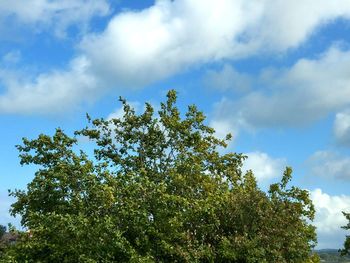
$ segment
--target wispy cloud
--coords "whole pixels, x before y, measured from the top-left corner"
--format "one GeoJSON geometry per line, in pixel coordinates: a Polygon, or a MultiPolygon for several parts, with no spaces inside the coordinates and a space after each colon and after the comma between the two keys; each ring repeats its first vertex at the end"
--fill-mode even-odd
{"type": "MultiPolygon", "coordinates": [[[[17,31],[19,26],[23,30],[30,28],[35,32],[39,32],[43,30],[49,32],[53,32],[56,36],[61,37],[65,36],[68,28],[73,27],[81,29],[84,31],[88,28],[90,20],[96,16],[104,16],[108,14],[110,10],[109,3],[105,0],[52,0],[27,0],[24,2],[20,0],[14,0],[10,1],[0,1],[0,22],[8,27],[13,25],[13,30],[17,31]]],[[[2,30],[4,26],[0,26],[0,30],[2,30]]]]}
{"type": "Polygon", "coordinates": [[[13,65],[18,63],[21,59],[21,52],[18,50],[14,50],[5,54],[2,58],[0,62],[4,65],[13,65]]]}
{"type": "MultiPolygon", "coordinates": [[[[314,59],[300,59],[294,65],[289,68],[279,69],[272,68],[263,70],[259,76],[251,76],[252,80],[264,88],[256,89],[241,97],[235,100],[229,99],[224,99],[217,103],[215,108],[216,116],[223,121],[231,123],[237,127],[238,121],[238,127],[251,129],[255,128],[276,127],[282,128],[297,127],[310,124],[350,105],[349,96],[350,98],[350,51],[344,51],[337,46],[333,46],[325,53],[314,59]]],[[[338,136],[345,135],[344,125],[344,121],[347,117],[343,114],[337,115],[336,127],[335,131],[338,136]]]]}
{"type": "Polygon", "coordinates": [[[343,156],[338,153],[330,151],[318,151],[312,155],[307,162],[308,168],[312,175],[331,179],[350,180],[350,157],[346,156],[343,156]]]}
{"type": "Polygon", "coordinates": [[[339,145],[346,146],[350,146],[350,110],[348,109],[341,112],[337,113],[335,118],[334,125],[333,129],[336,140],[339,144],[339,145]]]}
{"type": "Polygon", "coordinates": [[[222,91],[232,91],[239,94],[248,92],[252,89],[253,83],[253,78],[248,74],[239,72],[235,69],[229,64],[224,64],[219,71],[211,70],[207,70],[207,71],[203,80],[205,85],[212,89],[216,89],[222,91]]]}

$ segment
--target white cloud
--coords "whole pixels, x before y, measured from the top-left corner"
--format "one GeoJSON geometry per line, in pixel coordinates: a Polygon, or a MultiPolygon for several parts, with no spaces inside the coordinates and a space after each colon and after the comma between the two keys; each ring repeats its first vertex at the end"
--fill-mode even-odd
{"type": "Polygon", "coordinates": [[[244,27],[242,9],[237,1],[223,1],[219,4],[209,1],[183,1],[157,1],[154,6],[139,12],[126,12],[115,16],[102,34],[88,36],[81,44],[81,48],[91,59],[96,70],[105,76],[115,79],[123,85],[132,86],[144,85],[167,77],[185,69],[194,64],[222,59],[231,53],[230,48],[235,37],[244,27]]]}
{"type": "Polygon", "coordinates": [[[121,107],[117,109],[113,112],[108,115],[106,119],[108,120],[117,119],[122,119],[124,115],[124,112],[123,107],[121,107]]]}
{"type": "Polygon", "coordinates": [[[258,181],[259,182],[265,182],[271,179],[280,177],[285,169],[287,161],[283,158],[272,158],[267,154],[263,152],[255,151],[256,152],[245,153],[248,157],[244,162],[242,169],[242,171],[252,170],[258,181]]]}
{"type": "Polygon", "coordinates": [[[209,126],[215,129],[215,136],[216,136],[221,139],[223,139],[227,136],[226,135],[230,134],[234,137],[238,136],[238,132],[231,122],[223,119],[224,120],[217,119],[219,120],[211,120],[209,126]]]}
{"type": "Polygon", "coordinates": [[[225,59],[236,59],[254,54],[267,48],[271,51],[284,50],[297,46],[302,43],[313,29],[329,20],[337,17],[350,15],[350,5],[348,1],[336,1],[338,5],[329,4],[328,1],[288,1],[289,9],[285,7],[285,1],[263,1],[221,0],[220,3],[207,0],[183,0],[171,1],[163,0],[156,2],[154,6],[139,12],[125,12],[115,16],[110,22],[105,31],[101,34],[87,36],[81,45],[81,49],[90,57],[95,69],[105,76],[113,78],[125,85],[137,86],[147,84],[168,77],[193,65],[225,59]],[[306,11],[309,18],[289,19],[291,16],[299,18],[300,12],[312,4],[318,9],[314,12],[306,11]]]}
{"type": "MultiPolygon", "coordinates": [[[[53,111],[60,107],[56,104],[62,104],[62,93],[67,94],[68,89],[74,95],[74,90],[85,91],[86,83],[80,79],[93,78],[103,83],[105,88],[139,88],[183,71],[193,66],[225,59],[238,59],[254,55],[264,51],[273,52],[283,51],[296,47],[305,42],[311,33],[320,26],[340,17],[348,18],[350,14],[350,2],[346,0],[299,0],[295,1],[269,0],[222,0],[218,2],[209,0],[157,0],[153,6],[140,11],[125,11],[115,15],[110,21],[103,32],[85,36],[82,42],[78,44],[80,54],[89,63],[84,74],[78,73],[76,81],[74,68],[68,67],[66,71],[40,74],[33,83],[24,83],[23,94],[16,88],[7,86],[7,92],[0,98],[0,108],[2,112],[45,111],[53,111]],[[42,93],[50,93],[50,103],[30,99],[43,99],[42,93]],[[33,110],[29,107],[17,107],[19,100],[26,105],[33,105],[33,110]],[[41,83],[51,83],[51,79],[56,88],[44,87],[41,83]],[[75,85],[68,84],[67,79],[72,79],[75,85]],[[15,98],[20,93],[20,99],[15,98]]],[[[79,0],[50,1],[46,0],[31,0],[32,8],[22,5],[20,0],[0,5],[0,15],[5,16],[11,13],[24,23],[53,27],[59,34],[72,25],[81,24],[86,25],[92,16],[106,14],[108,7],[105,1],[79,0]]],[[[312,71],[315,62],[306,60],[301,62],[291,72],[285,73],[286,85],[291,81],[300,81],[304,86],[299,88],[289,104],[285,105],[279,102],[280,97],[285,97],[286,93],[281,91],[275,96],[267,97],[263,94],[253,94],[247,98],[243,105],[256,102],[261,107],[256,114],[247,108],[243,114],[251,121],[264,121],[272,110],[279,122],[285,120],[284,112],[295,110],[294,104],[298,103],[301,90],[314,99],[313,93],[316,89],[307,87],[318,73],[324,73],[322,69],[311,76],[297,76],[298,71],[312,71]],[[280,107],[277,112],[273,106],[280,107]]],[[[342,53],[337,57],[337,52],[333,52],[326,60],[339,59],[343,66],[347,65],[347,53],[342,53]],[[340,55],[346,55],[343,60],[340,55]]],[[[344,77],[336,82],[338,94],[343,86],[340,82],[348,79],[344,77]]],[[[350,67],[345,67],[338,73],[330,68],[335,78],[350,67]]],[[[75,95],[70,100],[79,101],[86,97],[75,95]]],[[[236,73],[236,79],[243,77],[236,73]]],[[[318,80],[323,81],[322,76],[318,76],[318,80]]],[[[336,103],[330,102],[329,108],[336,103]]],[[[301,109],[310,107],[305,105],[301,109]]]]}
{"type": "Polygon", "coordinates": [[[318,151],[311,156],[307,162],[310,171],[312,175],[328,178],[332,178],[344,180],[350,180],[350,157],[342,156],[334,152],[328,151],[318,151]]]}
{"type": "Polygon", "coordinates": [[[311,191],[311,198],[313,201],[315,207],[316,213],[315,219],[313,223],[317,228],[318,240],[318,248],[341,248],[345,239],[345,235],[348,234],[345,230],[341,229],[341,227],[347,224],[346,218],[343,216],[342,211],[346,212],[350,212],[350,196],[342,195],[337,196],[337,195],[332,196],[325,193],[320,189],[316,189],[313,191],[311,191]]]}
{"type": "Polygon", "coordinates": [[[337,113],[336,116],[334,124],[334,132],[336,139],[339,144],[349,146],[350,144],[350,112],[349,110],[345,110],[345,111],[337,113]]]}
{"type": "Polygon", "coordinates": [[[283,127],[293,127],[308,124],[318,120],[337,110],[341,109],[350,105],[350,51],[343,51],[334,46],[319,57],[315,59],[301,59],[294,64],[291,68],[281,69],[271,69],[263,71],[255,81],[260,83],[267,88],[256,90],[236,101],[224,100],[217,104],[216,109],[217,112],[231,112],[234,114],[225,114],[233,121],[238,118],[247,126],[254,127],[268,127],[272,126],[283,127]]]}
{"type": "Polygon", "coordinates": [[[257,35],[257,41],[263,46],[277,50],[283,50],[299,46],[302,43],[318,28],[323,25],[330,22],[337,17],[350,18],[350,2],[346,0],[335,0],[331,1],[325,0],[296,0],[292,1],[278,0],[268,0],[264,2],[264,11],[261,18],[257,21],[252,36],[257,35]]]}
{"type": "MultiPolygon", "coordinates": [[[[96,90],[100,83],[94,76],[88,72],[89,62],[82,57],[80,57],[72,61],[67,71],[55,71],[45,74],[41,74],[32,80],[24,79],[20,79],[18,74],[4,71],[0,71],[0,80],[7,87],[8,91],[5,95],[0,96],[0,112],[11,113],[43,113],[43,109],[45,113],[56,112],[62,112],[76,105],[76,100],[92,100],[96,95],[96,90]]],[[[103,91],[99,89],[99,94],[103,91]]]]}
{"type": "Polygon", "coordinates": [[[83,30],[87,28],[90,20],[95,16],[103,16],[109,14],[109,6],[106,0],[27,0],[24,2],[21,0],[13,0],[11,1],[0,1],[0,21],[3,22],[5,21],[8,26],[11,20],[14,20],[15,26],[22,25],[24,29],[28,26],[30,26],[36,31],[53,28],[54,33],[58,36],[64,36],[68,27],[77,26],[83,29],[83,30]]]}

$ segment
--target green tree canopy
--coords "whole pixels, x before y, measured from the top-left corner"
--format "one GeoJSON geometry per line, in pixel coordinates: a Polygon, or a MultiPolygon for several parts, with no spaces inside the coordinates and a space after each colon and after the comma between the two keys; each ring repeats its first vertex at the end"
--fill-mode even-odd
{"type": "Polygon", "coordinates": [[[58,128],[53,136],[41,135],[35,140],[23,139],[23,144],[19,146],[21,165],[38,165],[38,170],[26,190],[15,190],[12,194],[17,200],[12,206],[12,214],[22,216],[22,223],[29,231],[23,234],[18,242],[7,251],[7,259],[22,262],[313,262],[310,253],[316,241],[315,229],[310,223],[314,216],[314,208],[306,191],[293,186],[288,187],[292,172],[291,168],[286,168],[281,182],[271,185],[268,192],[261,191],[252,172],[242,173],[241,167],[245,157],[241,154],[231,153],[223,154],[219,147],[226,147],[230,135],[224,140],[216,139],[214,129],[205,125],[205,116],[192,104],[183,117],[176,106],[176,91],[169,91],[166,102],[162,103],[157,115],[148,102],[143,113],[139,115],[125,100],[121,99],[124,111],[124,117],[109,120],[88,118],[88,126],[71,137],[58,128]],[[90,156],[78,148],[81,137],[88,138],[90,143],[94,145],[94,155],[90,156]]]}

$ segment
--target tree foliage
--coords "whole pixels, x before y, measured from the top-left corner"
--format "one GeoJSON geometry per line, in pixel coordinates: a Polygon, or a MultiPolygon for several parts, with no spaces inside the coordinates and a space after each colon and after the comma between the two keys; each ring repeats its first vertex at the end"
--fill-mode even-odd
{"type": "Polygon", "coordinates": [[[4,234],[5,234],[7,229],[6,226],[0,224],[0,240],[4,234]]]}
{"type": "Polygon", "coordinates": [[[7,251],[7,258],[18,262],[317,262],[309,254],[316,241],[315,229],[310,223],[314,216],[314,208],[306,191],[293,186],[288,187],[292,172],[291,168],[286,168],[281,182],[271,185],[268,192],[261,191],[252,172],[242,173],[241,167],[245,157],[235,153],[222,154],[219,147],[225,147],[230,135],[224,140],[216,139],[214,129],[205,125],[205,116],[192,105],[182,118],[176,104],[176,91],[169,91],[166,102],[162,103],[157,115],[152,106],[146,103],[144,112],[139,114],[122,98],[124,116],[119,119],[92,119],[88,116],[88,126],[71,137],[58,128],[53,136],[41,135],[35,140],[23,139],[23,144],[19,146],[21,165],[39,165],[33,180],[25,190],[15,190],[11,194],[18,199],[12,206],[12,214],[22,216],[22,225],[31,231],[22,234],[20,240],[7,251]],[[94,154],[90,156],[78,148],[80,137],[88,138],[94,146],[94,154]]]}
{"type": "MultiPolygon", "coordinates": [[[[344,242],[344,247],[341,251],[341,254],[344,255],[350,255],[350,235],[346,236],[346,238],[344,242]]],[[[344,215],[348,221],[348,224],[347,225],[342,227],[343,229],[350,230],[350,213],[347,213],[343,212],[344,215]]]]}
{"type": "Polygon", "coordinates": [[[5,242],[3,242],[3,237],[6,233],[7,228],[6,227],[6,226],[0,224],[0,260],[5,250],[6,246],[5,242]]]}
{"type": "Polygon", "coordinates": [[[18,236],[18,231],[10,224],[8,224],[8,229],[6,226],[0,225],[0,262],[6,262],[4,263],[13,262],[5,259],[4,260],[4,256],[7,252],[10,246],[12,246],[16,241],[19,235],[18,236]]]}

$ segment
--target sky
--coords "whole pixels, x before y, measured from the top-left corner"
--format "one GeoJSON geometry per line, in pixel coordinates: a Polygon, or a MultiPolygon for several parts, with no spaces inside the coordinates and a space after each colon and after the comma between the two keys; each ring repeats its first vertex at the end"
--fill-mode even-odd
{"type": "Polygon", "coordinates": [[[36,167],[21,167],[15,145],[21,144],[21,137],[35,138],[41,133],[52,134],[58,126],[70,134],[86,125],[86,112],[95,118],[117,115],[120,111],[119,96],[124,97],[140,110],[146,101],[156,106],[164,100],[168,89],[178,90],[178,107],[184,112],[189,104],[195,104],[207,115],[207,123],[214,128],[219,138],[231,132],[234,137],[227,150],[246,154],[248,158],[243,167],[254,171],[260,185],[264,190],[271,183],[279,180],[286,166],[293,166],[293,184],[309,190],[316,209],[315,224],[318,236],[318,248],[341,248],[347,232],[339,228],[347,222],[340,211],[350,211],[350,0],[180,0],[136,1],[127,0],[25,0],[0,1],[0,224],[11,222],[18,225],[19,219],[10,217],[8,210],[13,200],[7,194],[8,189],[24,189],[33,178],[36,167]]]}

